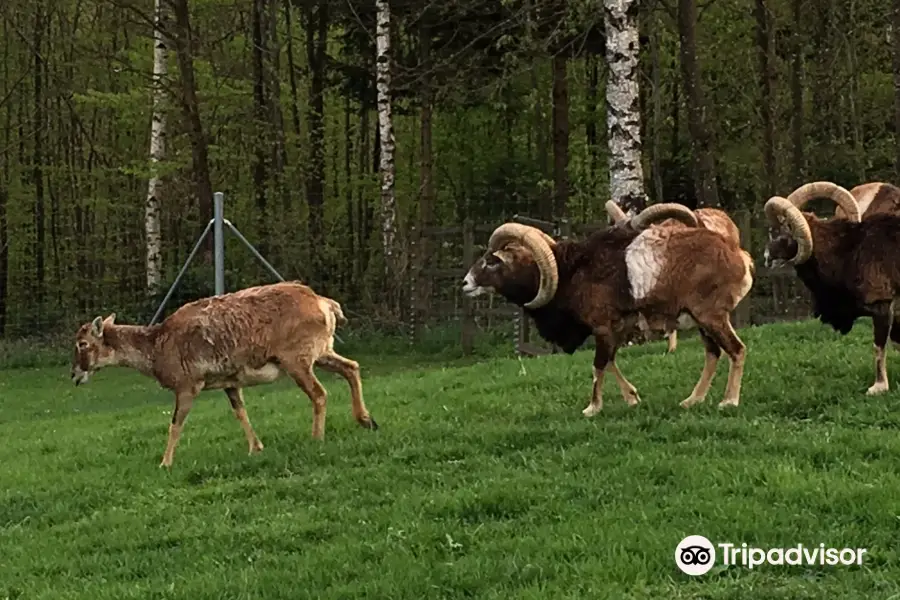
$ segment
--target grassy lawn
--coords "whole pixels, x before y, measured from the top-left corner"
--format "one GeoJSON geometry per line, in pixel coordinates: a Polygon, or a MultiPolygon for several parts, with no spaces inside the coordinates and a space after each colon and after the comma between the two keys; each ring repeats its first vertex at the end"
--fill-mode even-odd
{"type": "MultiPolygon", "coordinates": [[[[373,434],[352,422],[345,382],[322,375],[330,394],[325,443],[310,439],[311,411],[308,398],[286,381],[246,391],[249,416],[267,449],[248,458],[244,437],[222,392],[204,392],[191,413],[171,473],[159,469],[172,403],[170,394],[135,373],[111,369],[95,376],[87,387],[72,387],[65,367],[0,371],[0,599],[305,598],[611,598],[887,599],[900,597],[900,449],[898,393],[868,399],[864,394],[874,375],[869,322],[844,339],[815,322],[757,328],[740,332],[749,347],[741,407],[724,413],[715,409],[724,389],[727,361],[722,361],[707,403],[685,412],[678,405],[699,377],[704,358],[699,342],[684,335],[674,356],[664,356],[662,343],[622,350],[618,364],[642,395],[643,403],[632,410],[624,404],[612,377],[607,377],[604,412],[589,421],[581,415],[591,388],[591,352],[529,360],[499,359],[418,366],[418,359],[352,355],[363,363],[366,403],[382,428],[373,434]],[[675,545],[688,534],[765,548],[796,545],[868,548],[862,567],[776,566],[718,568],[696,579],[680,573],[674,562],[675,545]]],[[[892,352],[888,369],[896,387],[900,363],[892,352]]]]}

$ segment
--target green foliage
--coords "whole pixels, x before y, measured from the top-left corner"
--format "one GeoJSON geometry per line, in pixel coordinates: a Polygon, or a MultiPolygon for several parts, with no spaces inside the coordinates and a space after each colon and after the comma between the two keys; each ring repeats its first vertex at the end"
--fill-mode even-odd
{"type": "MultiPolygon", "coordinates": [[[[144,317],[155,299],[146,298],[144,212],[148,176],[152,51],[149,3],[57,2],[47,5],[47,35],[35,38],[36,4],[13,0],[4,8],[3,67],[0,77],[0,178],[8,193],[9,262],[4,335],[13,338],[64,331],[88,315],[113,308],[144,317]],[[40,43],[42,87],[35,99],[34,43],[40,43]],[[40,202],[36,175],[44,186],[40,202]]],[[[468,0],[443,4],[393,3],[394,92],[399,250],[403,277],[413,268],[410,242],[424,202],[421,108],[428,97],[433,101],[432,135],[434,200],[432,226],[455,226],[467,218],[490,224],[515,213],[550,217],[555,180],[552,81],[551,56],[566,52],[568,92],[568,217],[578,223],[602,220],[608,180],[603,17],[595,2],[544,0],[468,0]],[[592,62],[600,61],[598,86],[590,88],[592,62]]],[[[380,189],[374,81],[374,2],[328,3],[329,33],[324,71],[324,199],[321,247],[312,247],[307,187],[314,147],[309,128],[311,66],[307,51],[309,1],[271,4],[272,25],[264,54],[266,107],[256,107],[249,5],[209,0],[190,4],[195,44],[194,72],[214,189],[227,193],[226,214],[286,277],[296,277],[350,302],[373,321],[382,318],[385,281],[380,226],[380,189]],[[258,183],[254,175],[261,156],[266,177],[258,183]]],[[[830,179],[846,185],[894,178],[893,75],[887,8],[874,0],[807,8],[795,24],[789,0],[768,1],[775,23],[774,97],[776,170],[780,190],[807,179],[830,179]],[[803,114],[792,115],[793,51],[799,43],[803,114]],[[792,123],[801,121],[800,173],[794,163],[792,123]]],[[[758,210],[767,193],[763,163],[756,19],[743,0],[718,0],[703,4],[697,29],[698,55],[721,197],[727,208],[758,210]]],[[[644,169],[652,199],[695,203],[676,21],[664,2],[640,5],[644,169]],[[650,52],[650,37],[659,44],[657,73],[650,52]],[[661,179],[663,197],[656,198],[654,179],[661,179]]],[[[191,166],[192,152],[182,103],[181,76],[173,50],[166,82],[167,156],[154,170],[165,178],[162,195],[163,279],[170,283],[210,215],[200,214],[191,166]]],[[[250,255],[228,242],[229,288],[271,280],[250,255]]],[[[211,286],[211,266],[198,267],[194,295],[211,286]]],[[[446,268],[430,255],[424,268],[446,268]]],[[[453,312],[431,315],[440,320],[458,316],[453,312]]],[[[381,325],[396,327],[396,314],[381,325]]]]}
{"type": "Polygon", "coordinates": [[[874,399],[863,396],[872,377],[870,327],[861,327],[845,339],[814,322],[741,331],[749,349],[741,407],[724,412],[714,408],[726,382],[724,360],[707,403],[688,411],[679,408],[703,366],[700,343],[686,340],[675,355],[664,356],[662,343],[620,352],[619,367],[641,392],[643,403],[628,409],[611,379],[607,381],[604,412],[588,421],[579,413],[590,395],[590,353],[519,361],[508,358],[469,364],[407,354],[405,364],[380,352],[351,355],[362,363],[367,405],[382,427],[376,432],[363,431],[351,420],[346,383],[334,377],[322,377],[330,394],[325,443],[310,440],[310,402],[291,384],[283,382],[246,391],[249,416],[266,449],[248,458],[244,438],[221,391],[206,393],[194,404],[170,473],[157,468],[165,443],[172,397],[144,377],[116,370],[101,372],[86,387],[73,387],[64,368],[7,372],[0,382],[0,475],[0,525],[5,550],[0,565],[0,594],[13,598],[318,598],[322,597],[461,598],[736,598],[753,594],[768,598],[888,598],[897,594],[897,519],[889,518],[899,491],[896,392],[874,399]],[[672,561],[676,544],[688,534],[764,547],[803,545],[868,548],[863,567],[797,567],[719,568],[697,579],[682,574],[672,561]]]}

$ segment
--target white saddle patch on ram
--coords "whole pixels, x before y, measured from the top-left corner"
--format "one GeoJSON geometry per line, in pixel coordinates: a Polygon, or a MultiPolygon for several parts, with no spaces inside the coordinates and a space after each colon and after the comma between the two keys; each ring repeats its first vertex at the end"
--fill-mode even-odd
{"type": "Polygon", "coordinates": [[[628,280],[632,290],[632,295],[635,300],[640,300],[646,297],[656,285],[665,263],[665,247],[669,232],[664,228],[652,226],[636,237],[626,249],[625,258],[628,280]]]}

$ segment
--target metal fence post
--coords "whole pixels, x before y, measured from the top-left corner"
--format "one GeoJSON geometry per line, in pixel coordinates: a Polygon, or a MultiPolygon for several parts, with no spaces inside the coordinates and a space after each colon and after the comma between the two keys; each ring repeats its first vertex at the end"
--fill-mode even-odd
{"type": "Polygon", "coordinates": [[[221,191],[214,194],[214,226],[213,230],[214,238],[214,261],[215,283],[215,295],[221,295],[225,293],[224,274],[224,195],[221,191]]]}

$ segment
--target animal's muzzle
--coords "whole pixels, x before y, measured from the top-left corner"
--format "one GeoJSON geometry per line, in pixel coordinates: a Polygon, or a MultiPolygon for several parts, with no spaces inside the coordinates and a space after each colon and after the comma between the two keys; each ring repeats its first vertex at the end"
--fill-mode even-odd
{"type": "Polygon", "coordinates": [[[474,278],[472,274],[469,272],[463,280],[463,284],[462,291],[465,295],[471,297],[476,296],[480,293],[481,289],[476,283],[474,278]]]}

